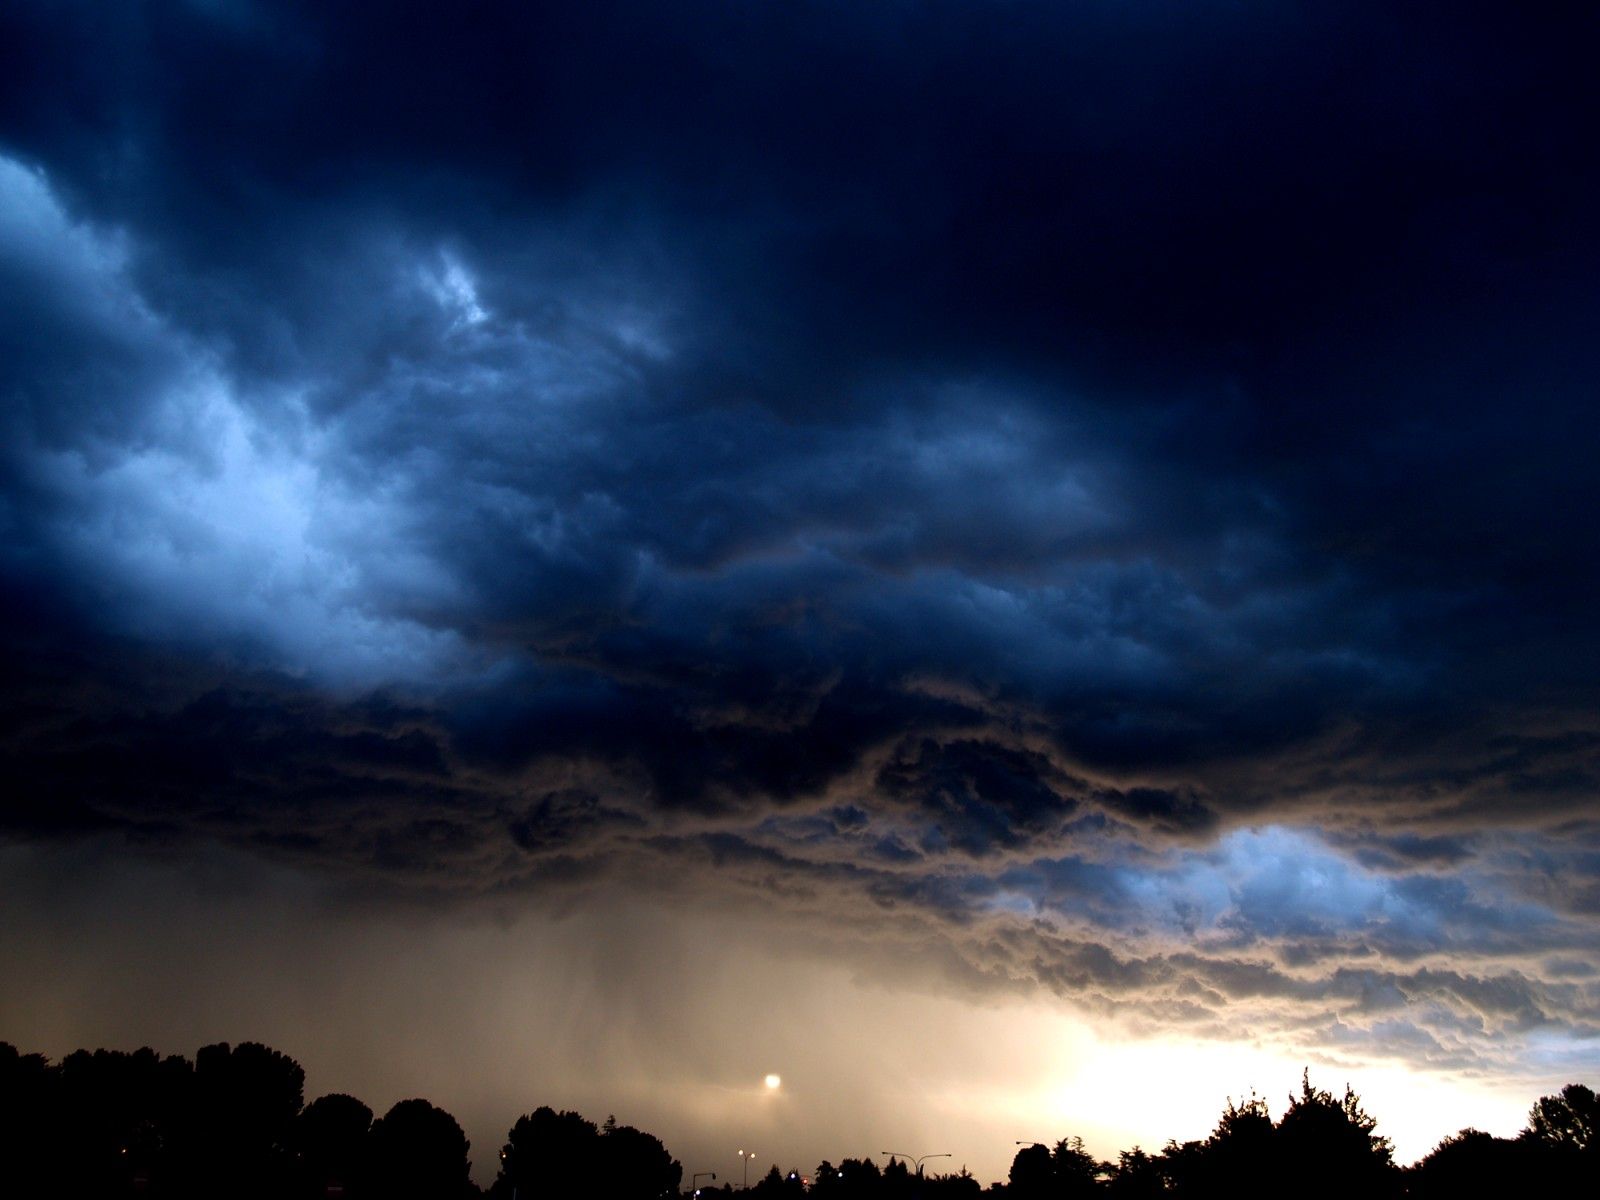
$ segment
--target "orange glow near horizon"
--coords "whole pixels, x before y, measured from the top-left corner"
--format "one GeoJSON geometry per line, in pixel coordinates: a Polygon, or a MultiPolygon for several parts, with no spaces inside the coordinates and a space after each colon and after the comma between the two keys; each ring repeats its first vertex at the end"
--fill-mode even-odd
{"type": "MultiPolygon", "coordinates": [[[[0,945],[40,986],[0,1003],[9,1041],[58,1057],[85,1044],[191,1054],[205,1041],[259,1039],[295,1057],[307,1069],[306,1096],[351,1092],[380,1112],[404,1097],[423,1095],[459,1118],[475,1147],[497,1147],[516,1116],[544,1103],[634,1125],[660,1136],[677,1157],[739,1166],[728,1145],[761,1147],[756,1165],[808,1170],[823,1159],[870,1156],[886,1144],[941,1146],[983,1181],[1004,1178],[1018,1139],[1049,1141],[1079,1135],[1096,1157],[1207,1136],[1227,1102],[1257,1092],[1278,1115],[1307,1065],[1314,1085],[1339,1093],[1348,1080],[1406,1164],[1467,1125],[1505,1136],[1520,1130],[1535,1099],[1581,1077],[1480,1079],[1375,1059],[1334,1061],[1305,1046],[1140,1035],[1053,997],[946,992],[936,975],[873,972],[871,962],[781,940],[761,920],[622,905],[557,919],[530,915],[510,922],[411,921],[369,910],[327,908],[285,876],[255,881],[275,905],[252,903],[250,893],[216,896],[204,912],[180,920],[186,898],[158,868],[102,876],[114,899],[135,887],[157,919],[136,953],[120,919],[97,917],[48,947],[0,933],[0,945]],[[728,1029],[745,1029],[784,1070],[775,1087],[751,1071],[744,1039],[729,1039],[728,1029]],[[654,997],[692,980],[697,1003],[664,1016],[654,997]],[[198,982],[191,965],[200,951],[213,968],[198,982]],[[408,963],[402,988],[393,964],[408,963]]],[[[485,1180],[497,1164],[477,1164],[485,1180]]]]}

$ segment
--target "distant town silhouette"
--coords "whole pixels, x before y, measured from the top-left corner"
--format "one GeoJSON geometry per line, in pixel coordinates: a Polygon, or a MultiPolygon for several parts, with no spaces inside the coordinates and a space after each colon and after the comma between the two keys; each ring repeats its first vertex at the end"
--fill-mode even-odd
{"type": "Polygon", "coordinates": [[[657,1137],[609,1118],[599,1125],[575,1112],[540,1107],[514,1120],[501,1150],[498,1174],[486,1191],[469,1179],[469,1141],[452,1115],[421,1098],[402,1100],[380,1117],[356,1097],[335,1093],[304,1103],[304,1071],[293,1058],[256,1042],[206,1045],[191,1059],[152,1051],[78,1050],[56,1063],[0,1042],[0,1193],[21,1197],[240,1197],[246,1200],[459,1200],[486,1195],[496,1200],[589,1197],[641,1200],[747,1192],[758,1198],[822,1196],[848,1200],[902,1200],[988,1196],[1020,1200],[1194,1200],[1284,1197],[1350,1200],[1438,1200],[1476,1194],[1594,1195],[1600,1182],[1600,1101],[1588,1087],[1575,1084],[1537,1100],[1520,1135],[1503,1139],[1470,1128],[1452,1135],[1412,1167],[1396,1166],[1390,1143],[1348,1085],[1341,1096],[1315,1086],[1306,1073],[1277,1122],[1260,1097],[1228,1101],[1209,1137],[1149,1151],[1136,1147],[1099,1162],[1076,1137],[1018,1146],[1006,1180],[984,1186],[964,1169],[939,1175],[896,1157],[825,1161],[810,1169],[775,1164],[746,1188],[726,1179],[700,1187],[657,1137]]]}

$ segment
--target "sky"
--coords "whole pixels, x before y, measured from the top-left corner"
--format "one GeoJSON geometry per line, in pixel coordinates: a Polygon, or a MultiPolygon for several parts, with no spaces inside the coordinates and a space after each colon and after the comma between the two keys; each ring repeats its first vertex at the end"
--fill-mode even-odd
{"type": "Polygon", "coordinates": [[[64,0],[0,10],[0,897],[0,1039],[42,1052],[265,1040],[306,1066],[307,1095],[351,1091],[376,1108],[422,1094],[463,1121],[481,1180],[514,1117],[544,1103],[656,1132],[690,1172],[879,1155],[947,1153],[985,1180],[1003,1177],[1016,1142],[1080,1135],[1094,1153],[1205,1135],[1229,1098],[1352,1083],[1407,1162],[1465,1125],[1511,1134],[1537,1095],[1600,1076],[1600,416],[1600,250],[1594,13],[1572,5],[953,0],[507,4],[64,0]]]}

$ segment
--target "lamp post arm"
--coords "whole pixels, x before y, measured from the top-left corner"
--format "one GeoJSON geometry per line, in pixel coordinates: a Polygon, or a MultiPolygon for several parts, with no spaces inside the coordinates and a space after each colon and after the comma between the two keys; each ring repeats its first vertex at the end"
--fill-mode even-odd
{"type": "Polygon", "coordinates": [[[922,1163],[928,1159],[939,1157],[952,1157],[951,1153],[926,1154],[919,1157],[899,1152],[883,1151],[879,1153],[888,1156],[892,1159],[898,1158],[903,1161],[910,1162],[914,1165],[916,1172],[920,1177],[922,1170],[922,1163]]]}

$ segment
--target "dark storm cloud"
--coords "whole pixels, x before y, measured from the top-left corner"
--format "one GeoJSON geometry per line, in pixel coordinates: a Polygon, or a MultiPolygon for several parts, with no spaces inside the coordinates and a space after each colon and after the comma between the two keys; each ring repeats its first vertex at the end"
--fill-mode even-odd
{"type": "Polygon", "coordinates": [[[1569,968],[1595,958],[1597,573],[1593,318],[1599,172],[1570,115],[1594,107],[1593,16],[1470,5],[1263,10],[1234,4],[388,5],[17,6],[0,18],[0,249],[7,694],[8,837],[116,830],[150,845],[214,837],[401,892],[494,897],[648,878],[669,863],[696,886],[770,897],[840,926],[887,911],[954,941],[977,976],[1144,1003],[1164,1020],[1219,1021],[1224,997],[1281,1002],[1283,1023],[1437,1000],[1438,1026],[1359,1024],[1365,1035],[1456,1062],[1480,1054],[1454,1026],[1481,991],[1436,982],[1449,965],[1508,990],[1506,1030],[1594,1023],[1594,988],[1569,968]],[[986,957],[1004,930],[1060,927],[1079,942],[986,957]],[[1339,972],[1378,962],[1355,1000],[1339,972]]]}

